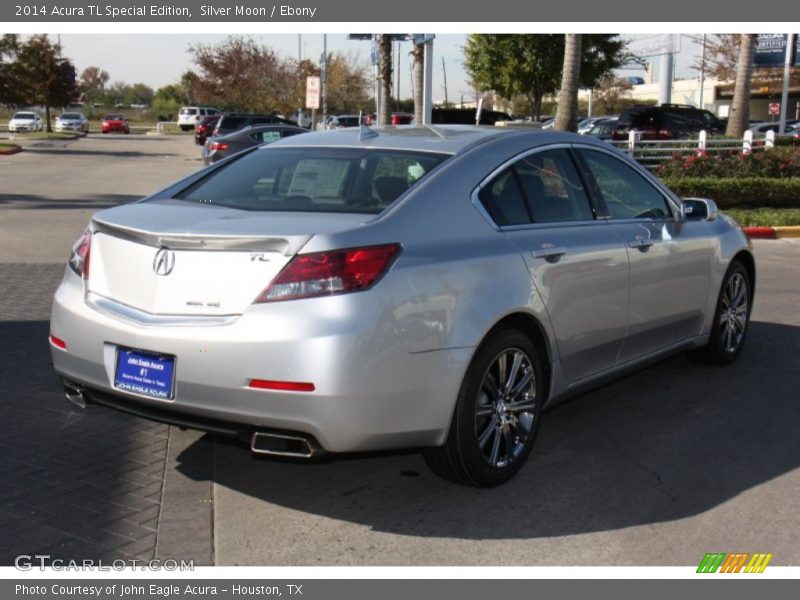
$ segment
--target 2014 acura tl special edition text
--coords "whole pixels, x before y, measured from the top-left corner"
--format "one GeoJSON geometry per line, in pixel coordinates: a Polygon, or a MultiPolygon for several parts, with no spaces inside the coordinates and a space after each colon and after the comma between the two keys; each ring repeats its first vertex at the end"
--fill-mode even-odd
{"type": "Polygon", "coordinates": [[[140,201],[96,213],[75,246],[53,304],[50,342],[54,366],[73,402],[101,404],[152,419],[242,438],[257,453],[307,457],[322,453],[422,447],[428,465],[441,477],[465,484],[493,487],[516,474],[533,447],[542,408],[672,352],[685,350],[715,364],[731,363],[742,350],[753,300],[755,265],[748,237],[708,199],[681,200],[639,165],[606,143],[571,134],[454,126],[343,130],[304,134],[234,155],[140,201]]]}

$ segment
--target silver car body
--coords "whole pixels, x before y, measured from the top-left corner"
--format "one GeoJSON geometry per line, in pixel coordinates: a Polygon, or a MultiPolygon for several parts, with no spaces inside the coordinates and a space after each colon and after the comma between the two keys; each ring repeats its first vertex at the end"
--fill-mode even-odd
{"type": "Polygon", "coordinates": [[[379,214],[261,213],[190,204],[169,198],[215,165],[145,200],[99,212],[92,219],[91,272],[85,281],[68,267],[53,302],[51,334],[66,342],[66,349],[51,345],[54,369],[73,385],[144,409],[161,410],[193,420],[222,421],[255,430],[290,431],[312,436],[324,450],[337,452],[440,445],[445,441],[461,383],[476,348],[499,323],[512,323],[538,341],[544,354],[549,405],[671,352],[703,345],[708,339],[721,282],[732,259],[738,255],[751,264],[749,241],[738,225],[723,215],[704,221],[687,220],[680,199],[624,154],[587,136],[474,127],[402,128],[383,129],[378,136],[362,136],[357,128],[295,136],[255,151],[308,146],[411,149],[452,155],[379,214]],[[665,195],[674,216],[664,219],[608,219],[498,227],[477,198],[482,187],[511,160],[552,148],[591,148],[623,162],[665,195]],[[403,252],[381,280],[365,292],[254,305],[253,300],[296,254],[397,242],[403,252]],[[175,356],[175,396],[161,401],[113,387],[117,348],[143,349],[175,356]],[[247,388],[250,378],[314,382],[314,392],[265,391],[247,388]],[[182,267],[167,277],[154,273],[154,257],[161,246],[171,248],[182,267]]]}
{"type": "Polygon", "coordinates": [[[89,129],[89,120],[81,113],[72,112],[68,113],[64,113],[56,119],[55,127],[56,131],[74,131],[87,133],[89,129]]]}

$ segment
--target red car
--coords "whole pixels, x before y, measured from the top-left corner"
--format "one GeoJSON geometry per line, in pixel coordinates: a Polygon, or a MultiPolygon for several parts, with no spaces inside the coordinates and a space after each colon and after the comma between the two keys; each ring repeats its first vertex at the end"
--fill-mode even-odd
{"type": "Polygon", "coordinates": [[[195,143],[202,146],[204,145],[207,137],[212,134],[217,123],[222,115],[218,114],[204,117],[195,125],[195,143]]]}
{"type": "Polygon", "coordinates": [[[130,133],[128,121],[126,116],[119,114],[109,114],[104,116],[102,120],[101,129],[103,134],[116,131],[126,134],[130,133]]]}

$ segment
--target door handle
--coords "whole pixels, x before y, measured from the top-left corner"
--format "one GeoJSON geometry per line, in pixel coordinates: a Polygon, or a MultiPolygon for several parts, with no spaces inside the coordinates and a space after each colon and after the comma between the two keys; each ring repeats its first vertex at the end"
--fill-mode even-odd
{"type": "Polygon", "coordinates": [[[628,245],[629,247],[638,249],[643,251],[648,249],[652,246],[656,244],[656,240],[650,238],[646,239],[638,235],[635,239],[628,241],[628,245]]]}
{"type": "Polygon", "coordinates": [[[567,251],[565,247],[561,246],[555,246],[551,244],[543,244],[541,248],[531,251],[531,255],[535,258],[543,258],[547,259],[556,258],[566,254],[567,251]]]}

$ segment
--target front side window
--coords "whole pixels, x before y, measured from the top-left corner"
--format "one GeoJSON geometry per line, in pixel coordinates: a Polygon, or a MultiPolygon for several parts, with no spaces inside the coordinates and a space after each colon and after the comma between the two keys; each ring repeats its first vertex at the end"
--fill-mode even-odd
{"type": "Polygon", "coordinates": [[[671,214],[667,200],[654,186],[632,168],[616,158],[602,152],[587,150],[582,150],[581,153],[589,169],[595,180],[612,219],[648,218],[653,219],[669,218],[671,214]]]}
{"type": "Polygon", "coordinates": [[[445,160],[450,155],[408,151],[368,150],[357,148],[279,148],[275,147],[249,153],[219,169],[177,194],[176,198],[192,202],[222,206],[246,210],[269,211],[326,212],[364,213],[377,214],[386,208],[406,190],[445,160]]]}

